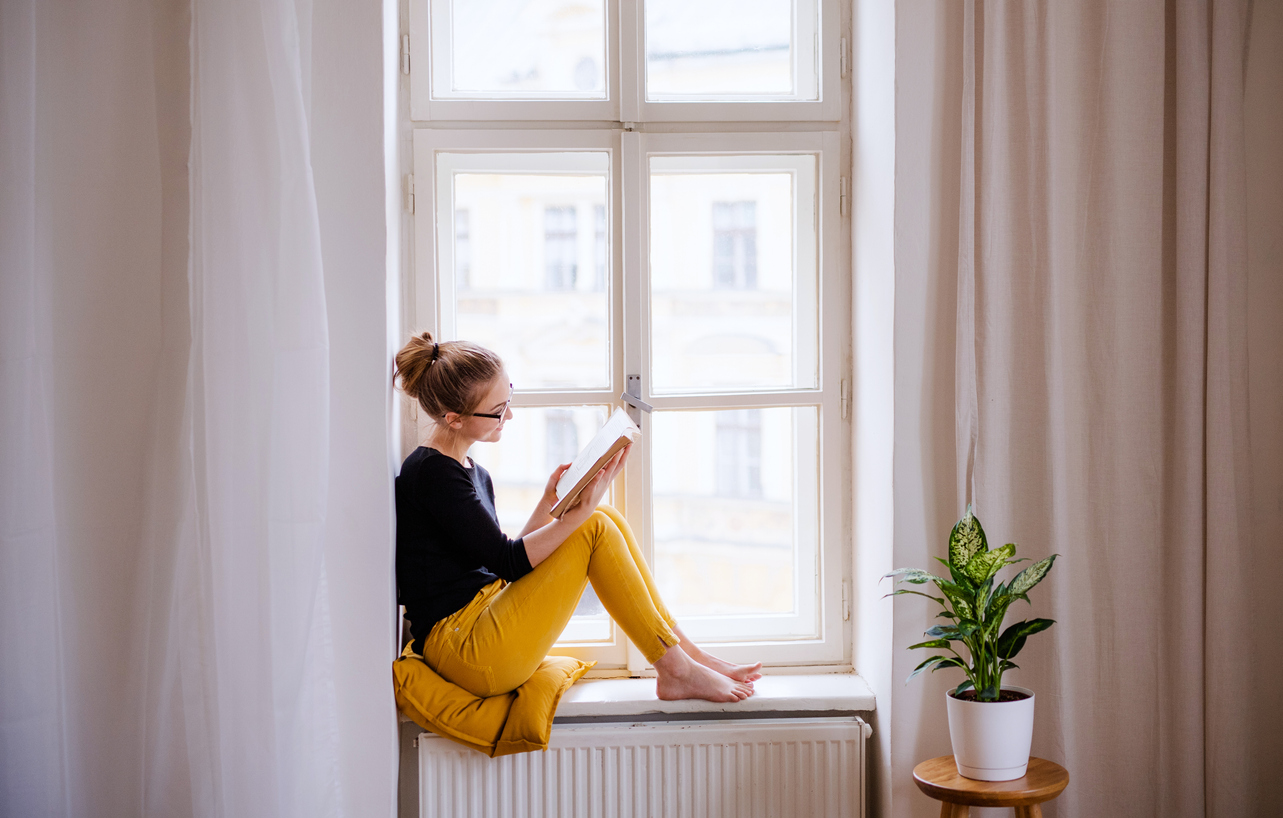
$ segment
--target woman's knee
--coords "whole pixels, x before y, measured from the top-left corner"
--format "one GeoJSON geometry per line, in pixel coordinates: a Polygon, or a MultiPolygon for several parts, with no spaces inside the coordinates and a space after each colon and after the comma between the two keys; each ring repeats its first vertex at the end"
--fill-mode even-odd
{"type": "Polygon", "coordinates": [[[591,539],[595,548],[604,543],[624,542],[623,534],[613,517],[599,506],[584,525],[591,526],[591,539]]]}
{"type": "Polygon", "coordinates": [[[535,569],[538,573],[542,569],[544,573],[562,571],[568,564],[581,564],[586,570],[587,562],[603,541],[610,539],[613,534],[619,531],[609,516],[597,510],[584,522],[535,569]]]}

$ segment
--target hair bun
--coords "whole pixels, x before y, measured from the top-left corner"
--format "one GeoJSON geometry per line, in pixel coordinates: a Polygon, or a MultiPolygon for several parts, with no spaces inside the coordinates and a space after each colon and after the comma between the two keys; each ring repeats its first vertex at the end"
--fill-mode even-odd
{"type": "Polygon", "coordinates": [[[480,401],[486,388],[502,370],[502,362],[497,354],[478,345],[464,341],[437,343],[430,332],[424,331],[413,336],[396,355],[394,381],[398,380],[402,391],[419,402],[430,418],[440,418],[447,412],[467,413],[472,411],[480,401]]]}

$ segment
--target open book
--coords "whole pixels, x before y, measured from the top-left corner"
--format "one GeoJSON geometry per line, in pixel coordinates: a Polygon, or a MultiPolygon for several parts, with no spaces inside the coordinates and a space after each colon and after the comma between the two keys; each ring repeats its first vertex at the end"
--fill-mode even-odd
{"type": "Polygon", "coordinates": [[[558,482],[556,489],[557,502],[551,511],[551,516],[559,518],[604,465],[622,449],[640,437],[641,431],[622,408],[616,408],[613,414],[588,444],[579,453],[558,482]]]}

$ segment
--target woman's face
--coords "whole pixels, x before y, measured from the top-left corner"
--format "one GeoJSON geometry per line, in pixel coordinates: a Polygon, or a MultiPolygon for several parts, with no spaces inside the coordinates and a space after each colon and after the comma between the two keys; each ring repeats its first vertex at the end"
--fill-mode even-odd
{"type": "Polygon", "coordinates": [[[467,418],[467,431],[473,440],[481,442],[496,442],[500,440],[504,424],[513,414],[510,405],[512,390],[511,383],[505,369],[501,370],[497,378],[491,383],[479,405],[471,416],[467,418]],[[486,417],[480,415],[499,415],[499,417],[486,417]]]}

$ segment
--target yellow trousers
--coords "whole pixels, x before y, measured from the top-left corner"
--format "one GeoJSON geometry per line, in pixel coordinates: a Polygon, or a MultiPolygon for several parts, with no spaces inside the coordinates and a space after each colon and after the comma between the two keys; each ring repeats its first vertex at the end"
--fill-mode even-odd
{"type": "Polygon", "coordinates": [[[438,674],[476,696],[485,697],[509,693],[529,679],[566,627],[589,581],[606,610],[651,663],[663,656],[669,647],[678,644],[674,621],[663,604],[630,526],[617,510],[604,504],[560,546],[529,573],[511,584],[499,579],[479,591],[465,607],[435,624],[425,640],[424,659],[438,674]]]}

